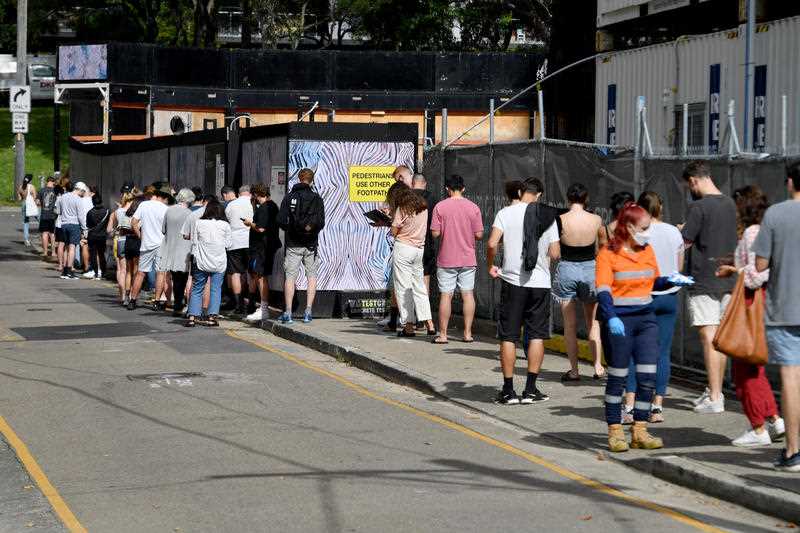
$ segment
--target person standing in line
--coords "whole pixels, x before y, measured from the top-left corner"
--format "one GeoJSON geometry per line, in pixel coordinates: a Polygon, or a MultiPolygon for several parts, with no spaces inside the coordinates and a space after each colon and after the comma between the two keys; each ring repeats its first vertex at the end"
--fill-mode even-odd
{"type": "Polygon", "coordinates": [[[606,245],[613,236],[619,214],[624,207],[629,203],[634,202],[635,198],[629,191],[620,191],[612,195],[609,207],[611,213],[610,222],[602,226],[598,232],[598,247],[601,248],[606,245]]]}
{"type": "Polygon", "coordinates": [[[228,204],[237,198],[235,189],[233,187],[226,185],[221,188],[220,193],[222,199],[222,203],[225,208],[227,208],[228,204]]]}
{"type": "Polygon", "coordinates": [[[651,217],[646,210],[635,204],[629,204],[620,214],[611,240],[598,254],[596,262],[596,284],[598,293],[599,315],[607,347],[608,375],[605,394],[605,414],[608,425],[608,443],[610,452],[625,452],[631,447],[641,449],[656,449],[664,447],[662,440],[649,434],[647,428],[655,386],[657,365],[659,354],[658,324],[653,310],[652,290],[662,291],[677,285],[690,285],[693,281],[675,272],[668,277],[661,277],[655,253],[649,243],[651,236],[651,217]],[[636,400],[634,404],[634,420],[630,447],[626,440],[622,427],[622,398],[631,359],[634,360],[637,377],[636,400]]]}
{"type": "Polygon", "coordinates": [[[412,188],[413,184],[413,178],[414,174],[410,168],[404,165],[399,165],[394,169],[392,176],[395,182],[400,182],[406,185],[407,187],[412,188]]]}
{"type": "Polygon", "coordinates": [[[79,279],[79,276],[73,272],[73,267],[75,260],[76,250],[80,245],[82,234],[85,229],[85,218],[81,217],[83,202],[83,196],[88,193],[89,189],[82,181],[75,184],[71,193],[65,193],[61,198],[61,221],[65,239],[65,261],[61,277],[63,279],[79,279]]]}
{"type": "Polygon", "coordinates": [[[125,253],[125,245],[127,237],[132,233],[131,222],[131,217],[127,216],[126,212],[130,207],[134,197],[133,192],[126,192],[121,195],[119,203],[119,207],[111,213],[106,229],[107,234],[112,234],[114,239],[114,245],[116,264],[116,277],[119,294],[119,303],[126,307],[131,284],[131,278],[125,253]]]}
{"type": "Polygon", "coordinates": [[[599,325],[595,317],[597,305],[596,301],[595,274],[597,247],[597,236],[603,224],[600,217],[585,210],[589,199],[588,189],[582,184],[577,183],[570,186],[567,191],[567,199],[569,203],[569,212],[560,215],[560,260],[557,264],[553,288],[553,299],[560,305],[563,318],[565,345],[571,368],[561,378],[561,382],[570,382],[579,381],[577,325],[577,306],[581,305],[586,326],[594,363],[594,379],[598,380],[605,377],[605,371],[602,365],[602,349],[600,341],[599,325]]]}
{"type": "MultiPolygon", "coordinates": [[[[191,242],[183,238],[182,231],[183,226],[191,213],[189,206],[195,199],[194,194],[191,189],[183,188],[178,193],[175,198],[176,203],[168,208],[165,213],[162,230],[164,238],[161,248],[160,269],[169,273],[172,281],[173,308],[172,317],[183,317],[184,300],[189,273],[189,256],[191,249],[191,242]]],[[[157,299],[155,304],[158,310],[164,309],[157,299]]]]}
{"type": "MultiPolygon", "coordinates": [[[[197,198],[192,206],[190,215],[188,216],[181,229],[181,233],[186,240],[191,240],[191,230],[195,223],[204,213],[206,205],[210,202],[218,200],[215,195],[209,194],[204,194],[199,202],[197,198]]],[[[210,301],[210,278],[207,282],[203,295],[202,309],[207,309],[210,301]]],[[[191,274],[191,264],[192,258],[190,253],[189,261],[190,267],[190,274],[187,283],[189,287],[193,286],[193,280],[191,274]]]]}
{"type": "Polygon", "coordinates": [[[285,324],[293,324],[292,307],[295,290],[295,283],[299,273],[301,262],[304,268],[307,280],[306,305],[303,316],[303,323],[310,323],[313,318],[313,305],[315,297],[319,264],[318,249],[319,235],[325,225],[325,208],[323,200],[312,188],[314,173],[312,169],[304,168],[299,171],[298,176],[299,183],[295,184],[289,194],[283,199],[278,216],[278,224],[285,232],[286,239],[284,265],[285,275],[284,291],[285,309],[279,320],[285,324]]]}
{"type": "Polygon", "coordinates": [[[38,207],[35,200],[37,196],[36,189],[32,182],[33,178],[32,174],[26,174],[21,185],[17,189],[17,199],[22,202],[23,237],[25,246],[31,247],[30,236],[30,219],[38,217],[38,207]]]}
{"type": "MultiPolygon", "coordinates": [[[[427,188],[427,180],[423,174],[419,173],[413,175],[412,184],[412,190],[419,195],[425,200],[428,207],[428,217],[423,262],[424,280],[427,292],[430,298],[430,277],[436,273],[436,249],[431,229],[433,210],[435,206],[436,202],[432,194],[427,188]]],[[[416,330],[423,330],[427,328],[429,331],[435,329],[433,322],[426,323],[417,321],[416,330]]]]}
{"type": "Polygon", "coordinates": [[[250,191],[257,204],[252,220],[244,220],[245,225],[250,228],[250,274],[256,281],[260,295],[261,303],[259,308],[245,318],[249,322],[259,322],[264,318],[269,318],[269,278],[273,273],[274,257],[281,244],[277,225],[278,207],[271,199],[269,189],[263,184],[259,183],[252,186],[250,191]]]}
{"type": "Polygon", "coordinates": [[[725,411],[722,387],[728,358],[714,349],[713,340],[718,326],[728,304],[735,279],[716,277],[716,272],[722,262],[731,260],[737,244],[737,234],[736,205],[730,197],[723,195],[714,183],[708,165],[700,160],[688,164],[683,173],[683,178],[696,201],[690,204],[686,221],[681,230],[689,255],[689,272],[696,282],[689,290],[689,300],[688,304],[692,326],[697,328],[704,354],[704,360],[708,378],[708,388],[695,401],[694,411],[698,413],[721,413],[725,411]]]}
{"type": "Polygon", "coordinates": [[[107,226],[110,215],[110,210],[103,206],[101,194],[96,194],[92,197],[93,207],[86,216],[87,224],[87,232],[86,241],[89,252],[89,272],[93,274],[93,279],[100,280],[104,271],[107,269],[106,260],[107,226]]]}
{"type": "Polygon", "coordinates": [[[249,249],[250,231],[249,227],[244,224],[244,220],[252,220],[254,215],[253,206],[251,202],[250,185],[242,185],[239,190],[239,197],[228,202],[225,208],[225,213],[231,228],[232,236],[231,246],[227,253],[228,260],[227,275],[227,280],[235,301],[235,308],[234,313],[241,316],[246,315],[245,296],[246,283],[243,283],[243,278],[247,273],[249,261],[248,253],[249,249]]]}
{"type": "Polygon", "coordinates": [[[138,270],[132,284],[127,310],[134,310],[137,306],[137,301],[145,276],[155,270],[160,248],[163,240],[162,228],[165,214],[168,209],[167,205],[172,197],[171,189],[168,184],[163,183],[160,188],[155,190],[151,199],[143,202],[139,205],[132,217],[132,229],[140,241],[138,270]]]}
{"type": "Polygon", "coordinates": [[[427,223],[427,203],[409,188],[404,187],[391,197],[389,207],[392,220],[391,233],[394,238],[393,263],[394,288],[399,310],[399,320],[402,328],[397,335],[401,337],[415,337],[415,321],[411,318],[415,313],[418,320],[426,322],[432,319],[429,300],[424,285],[424,277],[422,261],[427,223]]]}
{"type": "Polygon", "coordinates": [[[54,226],[55,241],[56,253],[58,261],[57,271],[62,273],[65,266],[65,237],[61,221],[61,201],[64,194],[72,192],[73,188],[68,178],[62,177],[55,188],[57,196],[54,207],[54,211],[56,215],[54,226]]]}
{"type": "Polygon", "coordinates": [[[498,335],[500,339],[500,356],[503,385],[495,402],[505,405],[530,404],[547,401],[550,397],[538,389],[537,381],[544,358],[544,340],[550,338],[550,317],[551,289],[550,261],[558,255],[558,226],[554,221],[538,238],[538,257],[533,270],[524,270],[523,256],[525,217],[528,205],[538,202],[544,191],[543,183],[537,178],[530,178],[525,181],[522,195],[518,203],[513,198],[515,185],[508,185],[506,191],[512,204],[498,212],[494,221],[487,245],[487,263],[489,276],[494,279],[501,278],[501,291],[498,322],[498,335]],[[522,395],[518,397],[512,384],[516,359],[516,347],[523,325],[528,340],[526,348],[528,361],[526,384],[522,395]],[[502,268],[493,264],[501,242],[504,250],[502,268]]]}
{"type": "MultiPolygon", "coordinates": [[[[666,395],[671,371],[671,351],[677,315],[678,302],[677,293],[681,287],[673,287],[662,291],[653,291],[653,309],[658,327],[659,355],[657,362],[655,392],[653,399],[649,421],[653,423],[663,422],[663,400],[666,395]]],[[[639,196],[638,203],[651,217],[649,244],[654,251],[660,272],[679,272],[682,268],[684,256],[684,242],[679,230],[674,226],[662,222],[662,201],[656,192],[646,191],[639,196]]],[[[632,359],[629,367],[623,416],[623,424],[632,424],[635,398],[637,387],[635,363],[632,359]]]]}
{"type": "Polygon", "coordinates": [[[800,287],[797,271],[800,260],[800,173],[800,162],[794,162],[787,170],[786,186],[790,198],[771,207],[765,213],[757,238],[752,249],[756,256],[756,268],[758,272],[770,271],[767,289],[766,318],[766,333],[769,351],[769,363],[779,366],[781,378],[781,405],[785,423],[786,446],[772,465],[776,470],[800,472],[800,304],[800,287]]]}
{"type": "Polygon", "coordinates": [[[207,326],[219,326],[218,317],[221,300],[221,290],[227,265],[226,249],[230,246],[232,237],[230,226],[226,219],[223,205],[216,200],[208,202],[202,216],[193,223],[190,236],[193,261],[192,268],[192,284],[186,327],[194,327],[198,321],[207,326]],[[203,292],[210,279],[210,297],[205,320],[202,319],[203,292]]]}
{"type": "MultiPolygon", "coordinates": [[[[785,432],[784,422],[779,416],[777,404],[763,365],[753,365],[736,358],[732,358],[732,376],[735,384],[737,396],[752,428],[731,442],[736,447],[748,447],[769,446],[774,441],[782,437],[785,432]]],[[[743,274],[746,288],[755,291],[760,290],[769,280],[769,269],[759,273],[756,269],[756,257],[752,247],[759,232],[761,222],[768,205],[767,197],[758,186],[747,186],[735,191],[734,195],[739,219],[738,231],[740,238],[734,257],[734,265],[723,265],[717,271],[717,277],[726,277],[743,274]]]]}
{"type": "Polygon", "coordinates": [[[80,262],[84,272],[82,276],[85,279],[94,279],[95,275],[90,266],[90,256],[88,242],[88,233],[87,218],[88,214],[94,207],[93,197],[99,193],[97,187],[93,185],[88,187],[88,192],[82,197],[81,214],[81,220],[84,227],[80,244],[80,262]]]}
{"type": "Polygon", "coordinates": [[[37,200],[37,204],[40,210],[39,227],[39,231],[41,235],[43,253],[44,257],[55,257],[56,253],[56,245],[54,237],[55,227],[55,221],[57,217],[55,210],[55,205],[58,194],[55,187],[55,177],[49,176],[46,180],[45,187],[40,190],[37,200]]]}
{"type": "Polygon", "coordinates": [[[452,300],[455,290],[459,290],[462,298],[462,311],[464,322],[463,342],[469,343],[474,342],[472,328],[476,306],[474,292],[477,263],[475,250],[476,242],[483,238],[484,231],[482,215],[478,206],[464,197],[464,179],[459,175],[454,174],[446,179],[445,183],[448,199],[439,202],[433,210],[432,221],[430,226],[433,237],[440,240],[439,250],[436,261],[437,265],[437,282],[440,294],[439,317],[439,335],[431,341],[435,344],[448,344],[447,331],[452,308],[452,300]]]}

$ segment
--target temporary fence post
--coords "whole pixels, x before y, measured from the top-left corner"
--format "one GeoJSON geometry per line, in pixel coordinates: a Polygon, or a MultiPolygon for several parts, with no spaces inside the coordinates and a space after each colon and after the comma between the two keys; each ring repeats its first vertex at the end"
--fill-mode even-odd
{"type": "Polygon", "coordinates": [[[539,136],[540,140],[544,140],[546,137],[545,130],[544,111],[543,92],[540,87],[538,90],[538,104],[539,124],[540,134],[539,136]]]}
{"type": "Polygon", "coordinates": [[[729,156],[732,157],[741,152],[738,136],[735,125],[735,101],[731,99],[728,106],[728,126],[730,134],[729,139],[729,156]]]}
{"type": "Polygon", "coordinates": [[[646,107],[643,107],[641,112],[642,114],[642,131],[643,135],[644,147],[646,150],[645,155],[653,155],[653,150],[647,124],[646,116],[646,107]]]}
{"type": "Polygon", "coordinates": [[[447,121],[447,108],[442,108],[442,115],[441,126],[442,130],[441,135],[442,145],[445,146],[447,145],[447,132],[448,128],[447,121]]]}
{"type": "Polygon", "coordinates": [[[641,192],[641,186],[640,186],[642,170],[641,166],[642,150],[642,113],[645,106],[645,96],[637,96],[634,129],[634,157],[633,174],[634,196],[638,198],[641,192]]]}
{"type": "Polygon", "coordinates": [[[683,107],[682,136],[682,148],[681,152],[684,156],[688,155],[688,139],[689,123],[688,125],[689,117],[689,104],[684,102],[683,107]]]}
{"type": "Polygon", "coordinates": [[[781,98],[782,102],[782,115],[781,138],[781,152],[783,156],[787,156],[787,115],[788,111],[787,106],[787,95],[783,94],[781,98]]]}
{"type": "Polygon", "coordinates": [[[489,102],[490,115],[489,122],[489,142],[490,144],[494,143],[495,137],[495,99],[491,98],[489,102]]]}

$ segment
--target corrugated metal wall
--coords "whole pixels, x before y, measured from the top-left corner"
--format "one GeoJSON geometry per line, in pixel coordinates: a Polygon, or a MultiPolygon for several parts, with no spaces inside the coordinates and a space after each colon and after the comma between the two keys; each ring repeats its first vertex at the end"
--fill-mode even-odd
{"type": "MultiPolygon", "coordinates": [[[[609,84],[616,84],[616,143],[629,146],[633,144],[636,98],[645,95],[648,112],[648,127],[654,148],[663,152],[673,145],[675,133],[674,109],[684,103],[705,103],[704,140],[708,140],[708,117],[710,65],[721,64],[720,96],[721,104],[721,138],[725,135],[726,115],[728,100],[736,100],[736,121],[738,137],[743,140],[744,70],[744,28],[740,29],[680,39],[674,42],[610,54],[596,59],[595,140],[599,143],[606,143],[609,84]]],[[[787,140],[794,153],[800,152],[800,23],[800,16],[760,25],[755,37],[754,65],[767,65],[766,101],[767,152],[779,153],[781,138],[781,95],[788,95],[789,114],[787,140]]],[[[752,111],[749,133],[752,137],[752,111]]]]}

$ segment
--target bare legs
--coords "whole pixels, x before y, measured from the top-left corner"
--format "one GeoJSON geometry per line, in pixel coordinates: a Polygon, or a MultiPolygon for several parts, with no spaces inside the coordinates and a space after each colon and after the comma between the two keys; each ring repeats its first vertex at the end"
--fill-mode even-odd
{"type": "Polygon", "coordinates": [[[710,399],[715,402],[721,399],[723,381],[727,363],[727,357],[716,351],[713,346],[713,339],[716,333],[717,326],[700,326],[698,331],[704,355],[704,360],[708,378],[708,384],[710,392],[710,399]]]}
{"type": "Polygon", "coordinates": [[[786,452],[788,458],[800,451],[798,442],[800,430],[800,366],[780,366],[782,387],[781,406],[786,429],[785,437],[786,441],[786,452]]]}
{"type": "MultiPolygon", "coordinates": [[[[560,304],[564,323],[564,336],[567,354],[571,367],[570,374],[574,377],[579,376],[578,361],[577,316],[578,301],[573,299],[560,304]]],[[[583,302],[584,319],[588,329],[588,340],[592,355],[595,373],[601,377],[605,371],[602,365],[602,351],[599,325],[595,318],[597,303],[583,302]]]]}

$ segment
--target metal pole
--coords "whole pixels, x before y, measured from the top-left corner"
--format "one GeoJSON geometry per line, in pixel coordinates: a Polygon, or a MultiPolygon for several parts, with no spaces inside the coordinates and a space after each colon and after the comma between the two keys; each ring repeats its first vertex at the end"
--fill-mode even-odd
{"type": "Polygon", "coordinates": [[[750,99],[752,80],[752,57],[754,50],[755,0],[745,0],[747,13],[745,53],[745,77],[743,117],[744,131],[743,136],[744,146],[746,151],[752,151],[749,132],[750,112],[750,99]]]}
{"type": "Polygon", "coordinates": [[[546,137],[545,130],[544,113],[543,92],[540,88],[538,91],[538,102],[539,124],[540,134],[539,136],[540,140],[544,140],[546,137]]]}
{"type": "Polygon", "coordinates": [[[642,135],[642,113],[645,103],[645,96],[639,96],[636,102],[636,106],[634,130],[634,157],[633,174],[634,196],[638,198],[641,192],[641,188],[640,184],[642,171],[641,151],[642,135]]]}
{"type": "Polygon", "coordinates": [[[681,152],[683,156],[688,155],[688,139],[689,123],[688,125],[689,117],[689,104],[684,102],[683,107],[682,137],[682,148],[681,152]]]}
{"type": "Polygon", "coordinates": [[[787,95],[782,95],[781,99],[782,101],[782,118],[781,135],[781,139],[782,155],[787,156],[787,115],[788,111],[787,106],[787,95]]]}
{"type": "Polygon", "coordinates": [[[495,137],[495,101],[492,97],[489,102],[490,115],[489,124],[489,144],[494,143],[495,137]]]}
{"type": "MultiPolygon", "coordinates": [[[[17,0],[17,39],[16,62],[17,66],[16,77],[16,85],[27,85],[27,12],[28,0],[17,0]]],[[[21,186],[25,172],[25,136],[21,133],[17,133],[15,143],[15,190],[21,186]]]]}
{"type": "Polygon", "coordinates": [[[443,146],[446,147],[448,146],[447,136],[448,128],[447,117],[448,111],[447,113],[447,108],[443,108],[442,111],[441,129],[442,127],[441,137],[443,146]]]}

